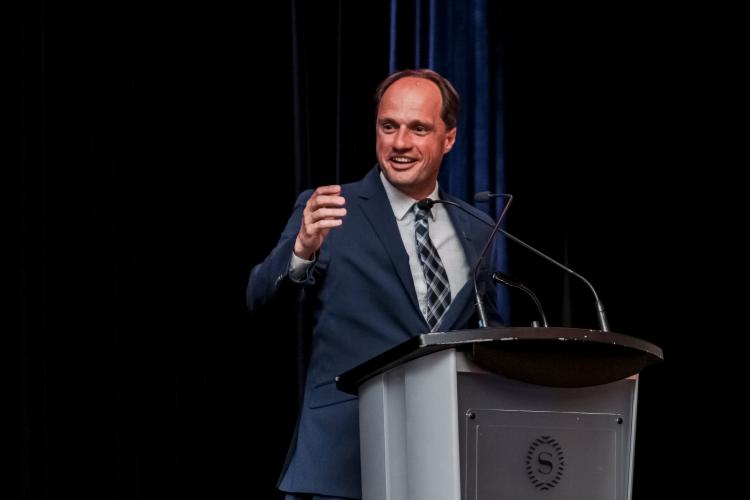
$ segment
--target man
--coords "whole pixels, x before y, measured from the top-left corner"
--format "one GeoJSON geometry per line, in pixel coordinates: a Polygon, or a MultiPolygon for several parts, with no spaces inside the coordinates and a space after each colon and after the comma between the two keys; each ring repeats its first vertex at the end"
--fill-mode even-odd
{"type": "MultiPolygon", "coordinates": [[[[435,204],[430,212],[420,211],[414,202],[425,198],[454,200],[491,224],[491,218],[438,189],[437,180],[443,156],[455,145],[459,96],[448,81],[431,70],[407,70],[391,74],[377,89],[376,148],[378,165],[359,182],[341,186],[325,186],[301,194],[278,244],[266,260],[252,270],[247,292],[248,306],[253,310],[280,294],[283,288],[300,287],[311,304],[314,318],[312,349],[300,418],[279,488],[293,498],[361,498],[357,399],[337,390],[334,377],[415,335],[431,331],[476,327],[470,272],[489,234],[489,227],[460,210],[435,204]]],[[[490,293],[487,297],[491,310],[494,304],[490,293]]],[[[492,286],[482,281],[480,289],[492,286]]]]}

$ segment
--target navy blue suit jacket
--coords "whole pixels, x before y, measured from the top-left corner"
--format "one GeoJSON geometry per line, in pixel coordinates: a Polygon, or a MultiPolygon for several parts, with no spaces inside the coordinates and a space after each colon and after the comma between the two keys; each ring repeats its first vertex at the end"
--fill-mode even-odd
{"type": "MultiPolygon", "coordinates": [[[[362,181],[342,186],[342,194],[346,199],[347,214],[341,226],[330,231],[304,284],[305,300],[311,301],[314,322],[311,355],[304,394],[304,399],[296,434],[279,486],[283,491],[312,493],[355,498],[361,497],[357,399],[353,396],[339,391],[335,387],[335,377],[374,356],[416,335],[430,331],[420,311],[406,252],[388,199],[379,177],[379,168],[375,167],[362,181]]],[[[248,306],[252,311],[277,296],[283,287],[294,286],[287,274],[304,207],[313,191],[306,191],[299,196],[292,215],[276,247],[266,259],[252,270],[247,292],[248,306]]],[[[460,239],[470,267],[475,264],[491,228],[454,207],[446,206],[457,235],[460,239]]],[[[456,293],[439,327],[440,331],[476,327],[473,286],[470,278],[464,288],[456,293]]],[[[491,224],[491,218],[467,204],[441,192],[441,197],[458,203],[491,224]]],[[[485,297],[489,310],[494,311],[494,292],[485,297]]],[[[484,278],[479,287],[494,290],[484,278]]]]}

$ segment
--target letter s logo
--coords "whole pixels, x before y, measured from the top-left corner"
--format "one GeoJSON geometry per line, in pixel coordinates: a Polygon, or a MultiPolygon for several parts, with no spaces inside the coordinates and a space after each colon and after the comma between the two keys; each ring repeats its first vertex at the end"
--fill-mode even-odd
{"type": "Polygon", "coordinates": [[[545,451],[538,454],[537,460],[540,466],[537,469],[538,472],[542,474],[549,474],[554,470],[554,466],[552,461],[553,457],[551,453],[545,451]]]}
{"type": "Polygon", "coordinates": [[[526,453],[525,469],[529,479],[535,488],[542,490],[549,490],[557,486],[563,478],[563,472],[565,468],[565,458],[562,447],[552,436],[540,436],[531,443],[526,453]]]}

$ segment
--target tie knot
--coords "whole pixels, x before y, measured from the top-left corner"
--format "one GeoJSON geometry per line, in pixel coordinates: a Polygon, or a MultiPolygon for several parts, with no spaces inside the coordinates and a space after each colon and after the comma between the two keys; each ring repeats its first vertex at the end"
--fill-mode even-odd
{"type": "Polygon", "coordinates": [[[428,208],[425,209],[420,207],[416,202],[413,206],[414,208],[415,216],[415,220],[418,222],[425,220],[427,220],[430,213],[430,209],[428,208]]]}

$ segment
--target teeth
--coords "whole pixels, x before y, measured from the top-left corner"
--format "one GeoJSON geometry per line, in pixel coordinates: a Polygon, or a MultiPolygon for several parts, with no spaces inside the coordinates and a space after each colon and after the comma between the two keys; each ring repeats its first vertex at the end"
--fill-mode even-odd
{"type": "Polygon", "coordinates": [[[398,163],[408,163],[414,160],[411,160],[413,159],[402,157],[393,157],[392,159],[391,157],[391,161],[398,163]]]}

